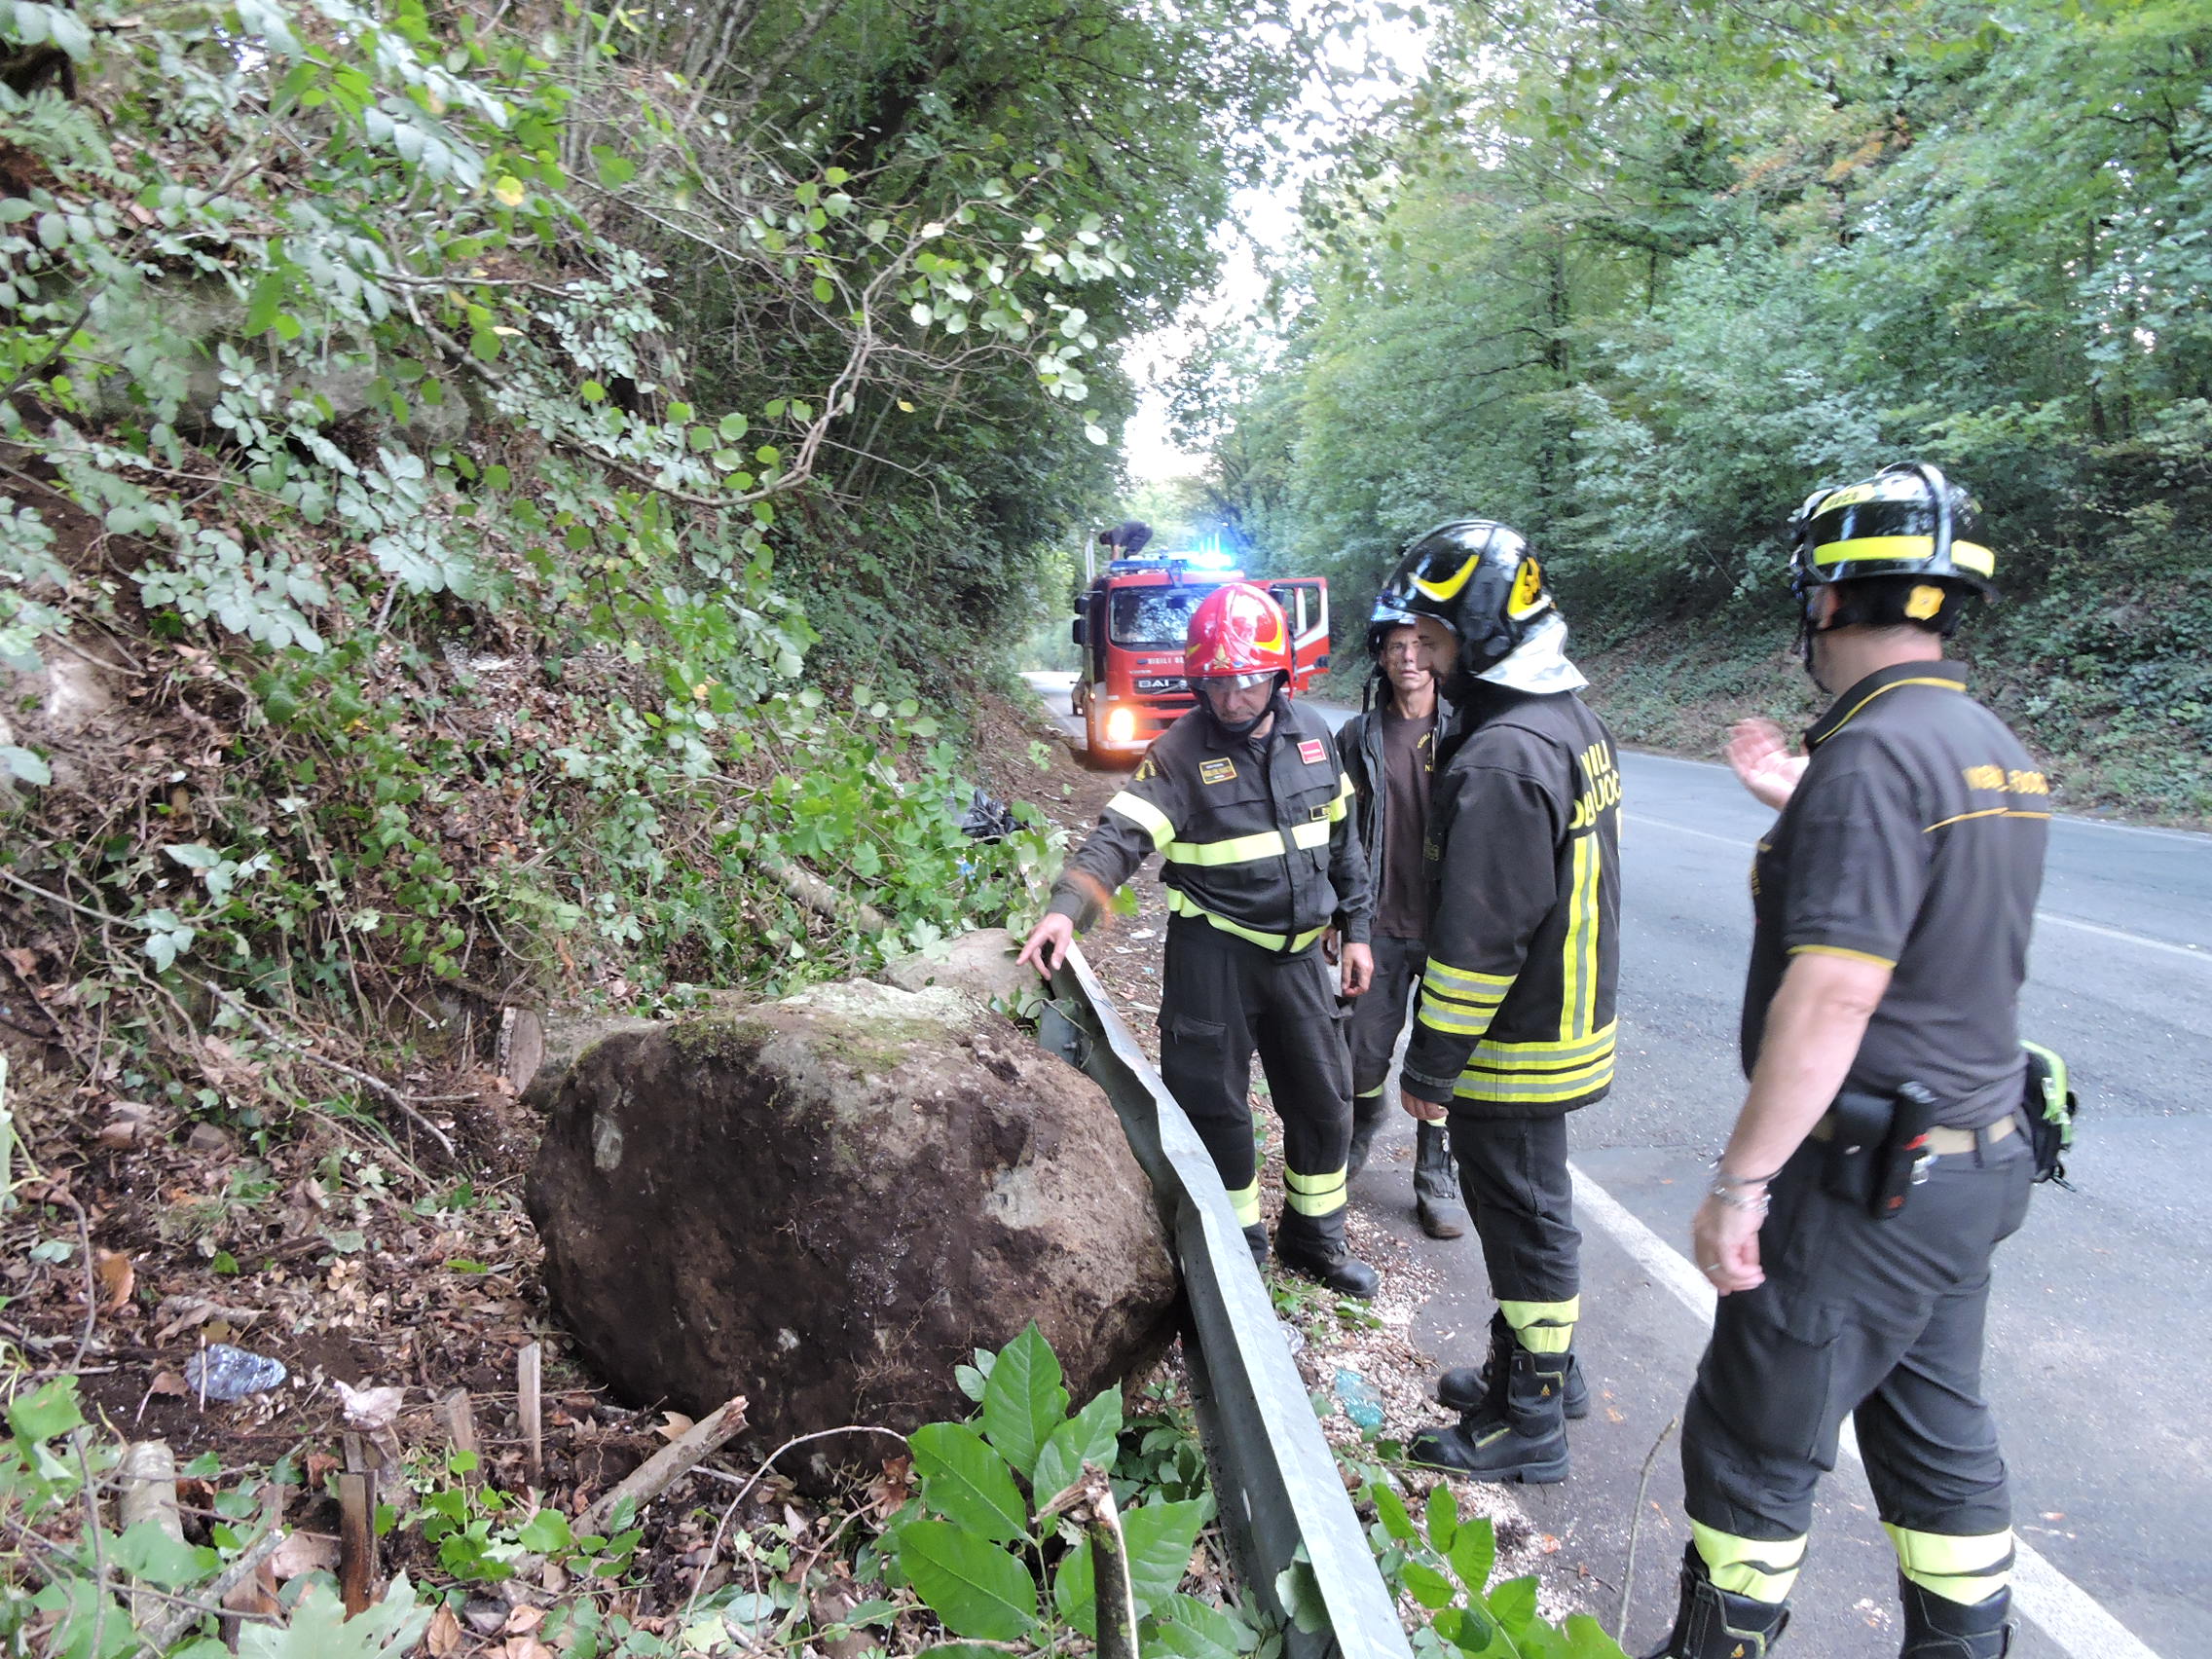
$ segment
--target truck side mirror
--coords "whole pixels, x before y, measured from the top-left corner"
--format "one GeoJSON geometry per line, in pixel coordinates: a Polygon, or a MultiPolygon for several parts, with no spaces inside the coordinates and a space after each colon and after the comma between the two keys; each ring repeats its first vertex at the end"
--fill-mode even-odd
{"type": "Polygon", "coordinates": [[[1073,617],[1070,636],[1072,644],[1080,647],[1088,645],[1087,632],[1087,618],[1081,615],[1073,617]]]}

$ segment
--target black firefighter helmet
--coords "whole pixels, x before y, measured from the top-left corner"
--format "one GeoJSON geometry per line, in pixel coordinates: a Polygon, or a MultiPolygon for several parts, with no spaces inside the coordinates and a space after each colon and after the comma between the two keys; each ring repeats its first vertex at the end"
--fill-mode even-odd
{"type": "Polygon", "coordinates": [[[1426,615],[1450,629],[1460,643],[1456,671],[1473,677],[1495,665],[1523,644],[1538,620],[1556,608],[1537,561],[1519,533],[1494,520],[1465,519],[1440,525],[1411,544],[1378,598],[1370,626],[1370,649],[1378,647],[1380,631],[1426,615]]]}
{"type": "Polygon", "coordinates": [[[1995,599],[1995,554],[1984,541],[1980,505],[1970,492],[1925,461],[1889,464],[1870,479],[1811,494],[1790,520],[1791,588],[1808,619],[1818,590],[1836,586],[1842,602],[1827,626],[1915,623],[1948,635],[1956,628],[1968,593],[1995,599]]]}

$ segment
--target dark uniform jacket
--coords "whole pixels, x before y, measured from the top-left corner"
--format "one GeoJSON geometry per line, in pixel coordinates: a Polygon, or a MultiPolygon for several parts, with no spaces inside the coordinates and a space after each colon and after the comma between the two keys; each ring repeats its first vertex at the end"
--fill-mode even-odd
{"type": "Polygon", "coordinates": [[[1975,1128],[2003,1118],[2019,1101],[2023,1064],[2015,1014],[2043,868],[2050,803],[2046,779],[2004,722],[1966,694],[1964,670],[1954,663],[1922,661],[1885,668],[1850,688],[1806,735],[1811,761],[1783,812],[1760,844],[1753,868],[1754,935],[1744,1008],[1743,1056],[1747,1074],[1755,1061],[1768,1007],[1792,954],[1825,953],[1876,961],[1894,970],[1848,1075],[1852,1087],[1884,1094],[1914,1081],[1936,1092],[1939,1124],[1975,1128]]]}
{"type": "Polygon", "coordinates": [[[1226,733],[1202,707],[1188,711],[1154,742],[1125,789],[1109,801],[1096,829],[1063,869],[1048,908],[1089,925],[1099,901],[1130,877],[1153,851],[1161,852],[1171,913],[1197,916],[1236,937],[1283,953],[1305,949],[1332,925],[1349,941],[1367,941],[1372,902],[1370,878],[1350,809],[1351,786],[1322,717],[1278,695],[1271,736],[1260,745],[1226,733]]]}
{"type": "MultiPolygon", "coordinates": [[[[1369,869],[1370,882],[1380,903],[1387,790],[1383,787],[1382,710],[1390,695],[1387,684],[1378,687],[1379,704],[1348,720],[1337,734],[1337,745],[1354,791],[1358,832],[1369,869]]],[[[1458,730],[1459,717],[1454,704],[1439,696],[1434,740],[1440,754],[1450,745],[1458,730]]]]}
{"type": "Polygon", "coordinates": [[[1463,715],[1468,731],[1436,779],[1430,831],[1432,912],[1419,1003],[1402,1073],[1407,1081],[1485,1117],[1533,1117],[1560,1114],[1603,1097],[1613,1077],[1618,949],[1620,777],[1611,737],[1601,720],[1571,692],[1527,695],[1479,684],[1463,715]]]}

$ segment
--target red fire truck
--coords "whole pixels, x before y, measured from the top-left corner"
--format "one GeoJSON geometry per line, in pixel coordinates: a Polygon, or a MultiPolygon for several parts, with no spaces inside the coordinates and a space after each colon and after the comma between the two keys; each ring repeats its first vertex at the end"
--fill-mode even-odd
{"type": "MultiPolygon", "coordinates": [[[[1112,559],[1080,599],[1071,637],[1085,654],[1071,697],[1073,713],[1085,719],[1088,752],[1097,761],[1131,760],[1195,701],[1184,681],[1182,654],[1190,616],[1201,600],[1224,583],[1245,579],[1227,554],[1210,550],[1112,559]]],[[[1262,583],[1283,608],[1294,649],[1293,692],[1306,692],[1315,675],[1329,667],[1329,619],[1326,578],[1269,578],[1262,583]]]]}

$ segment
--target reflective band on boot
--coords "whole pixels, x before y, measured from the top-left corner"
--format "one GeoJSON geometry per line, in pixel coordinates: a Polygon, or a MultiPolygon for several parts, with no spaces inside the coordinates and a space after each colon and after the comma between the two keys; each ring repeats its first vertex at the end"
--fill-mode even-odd
{"type": "Polygon", "coordinates": [[[1694,1546],[1713,1584],[1729,1594],[1776,1605],[1787,1600],[1801,1567],[1808,1539],[1804,1535],[1785,1540],[1754,1540],[1721,1532],[1692,1519],[1691,1525],[1694,1546]]]}
{"type": "Polygon", "coordinates": [[[1952,1535],[1918,1531],[1883,1523],[1898,1558],[1902,1577],[1950,1602],[1965,1605],[1979,1604],[1996,1592],[2009,1586],[2014,1557],[2013,1534],[2009,1530],[1985,1535],[1952,1535]]]}
{"type": "Polygon", "coordinates": [[[1312,1217],[1325,1216],[1342,1209],[1346,1201],[1347,1173],[1344,1166],[1321,1174],[1302,1174],[1290,1170],[1285,1171],[1286,1206],[1300,1214],[1312,1217]]]}
{"type": "Polygon", "coordinates": [[[1533,1353],[1566,1353],[1571,1346],[1573,1330],[1579,1315],[1579,1295],[1563,1302],[1531,1302],[1500,1301],[1500,1309],[1522,1346],[1533,1353]]]}
{"type": "Polygon", "coordinates": [[[1256,1180],[1246,1188],[1230,1191],[1229,1196],[1237,1223],[1241,1228],[1250,1229],[1261,1222],[1260,1185],[1256,1180]]]}

